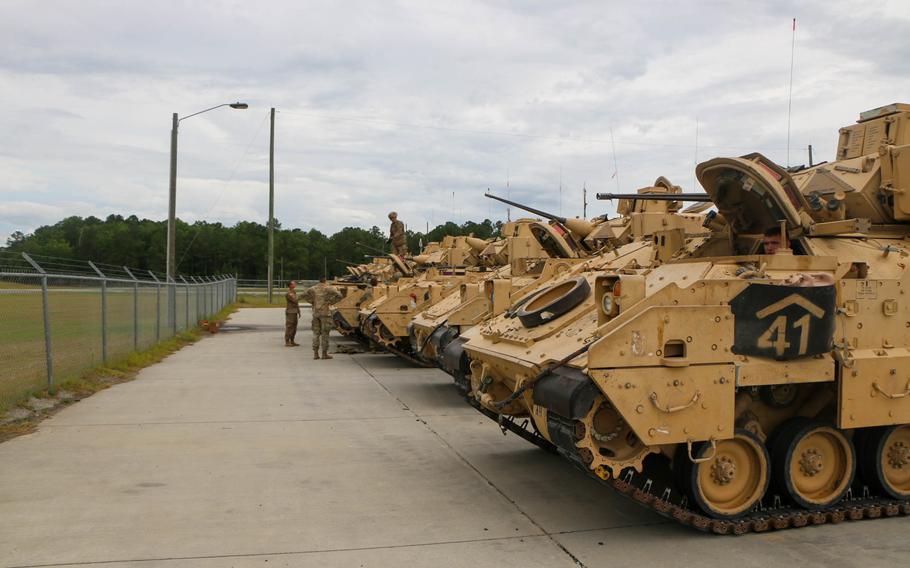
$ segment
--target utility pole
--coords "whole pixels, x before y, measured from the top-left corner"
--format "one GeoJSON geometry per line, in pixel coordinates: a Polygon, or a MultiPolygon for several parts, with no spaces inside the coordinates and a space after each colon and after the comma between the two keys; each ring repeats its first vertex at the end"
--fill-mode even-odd
{"type": "Polygon", "coordinates": [[[274,249],[274,145],[275,123],[275,107],[270,109],[270,138],[269,161],[269,208],[268,231],[268,302],[270,305],[273,300],[273,289],[274,249]]]}
{"type": "Polygon", "coordinates": [[[174,329],[176,322],[176,287],[171,284],[175,278],[176,248],[176,189],[177,167],[177,147],[179,122],[178,113],[173,113],[172,118],[171,144],[170,155],[169,198],[167,233],[166,270],[167,296],[167,324],[169,329],[174,329]]]}

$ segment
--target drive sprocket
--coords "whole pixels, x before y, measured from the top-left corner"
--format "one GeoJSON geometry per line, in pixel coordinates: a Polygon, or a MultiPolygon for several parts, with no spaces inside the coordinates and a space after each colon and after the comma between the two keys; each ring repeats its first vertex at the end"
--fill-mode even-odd
{"type": "Polygon", "coordinates": [[[586,416],[576,422],[576,446],[586,462],[590,459],[589,467],[601,478],[618,477],[621,471],[631,467],[641,473],[644,459],[649,454],[657,452],[657,449],[647,446],[637,437],[621,415],[604,396],[599,395],[586,416]]]}

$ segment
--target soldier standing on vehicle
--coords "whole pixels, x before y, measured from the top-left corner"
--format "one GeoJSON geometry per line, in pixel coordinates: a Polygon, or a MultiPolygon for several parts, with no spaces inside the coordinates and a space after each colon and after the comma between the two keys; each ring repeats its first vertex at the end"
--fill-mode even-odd
{"type": "Polygon", "coordinates": [[[333,326],[331,318],[330,306],[342,299],[341,292],[326,283],[326,277],[321,277],[318,284],[305,290],[301,297],[312,305],[312,326],[314,359],[320,359],[319,350],[321,344],[322,354],[322,359],[334,359],[328,352],[329,344],[329,333],[333,326]]]}
{"type": "Polygon", "coordinates": [[[299,318],[300,314],[300,310],[298,297],[295,291],[296,287],[296,282],[292,281],[288,283],[288,291],[286,295],[286,311],[285,346],[300,346],[295,341],[299,318]]]}
{"type": "Polygon", "coordinates": [[[389,242],[392,247],[392,254],[398,255],[403,257],[407,252],[407,244],[404,224],[397,217],[397,212],[389,212],[388,218],[391,220],[390,235],[389,242]]]}

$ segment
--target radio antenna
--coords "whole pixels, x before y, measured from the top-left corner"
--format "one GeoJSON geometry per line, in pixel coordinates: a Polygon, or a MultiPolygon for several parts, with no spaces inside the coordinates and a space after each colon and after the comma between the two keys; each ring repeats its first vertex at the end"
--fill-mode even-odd
{"type": "Polygon", "coordinates": [[[789,91],[788,100],[787,142],[787,166],[790,167],[790,136],[791,126],[792,104],[793,77],[794,71],[795,40],[796,34],[796,18],[792,18],[791,58],[789,91]]]}
{"type": "Polygon", "coordinates": [[[614,172],[612,177],[616,179],[617,192],[621,191],[620,190],[620,183],[618,169],[616,153],[615,142],[612,125],[610,131],[612,149],[614,166],[614,172]]]}
{"type": "MultiPolygon", "coordinates": [[[[507,178],[506,182],[507,196],[508,199],[511,199],[510,184],[509,174],[509,170],[507,168],[507,178]]],[[[511,210],[508,206],[507,209],[507,222],[511,222],[511,218],[510,214],[511,210]]]]}
{"type": "Polygon", "coordinates": [[[559,213],[561,217],[563,215],[562,206],[562,197],[563,193],[562,180],[562,167],[560,164],[559,183],[559,213]]]}
{"type": "MultiPolygon", "coordinates": [[[[695,139],[694,162],[694,166],[698,166],[698,153],[699,131],[699,121],[696,115],[695,122],[695,139]]],[[[693,168],[693,191],[696,191],[696,179],[695,168],[693,168]]]]}

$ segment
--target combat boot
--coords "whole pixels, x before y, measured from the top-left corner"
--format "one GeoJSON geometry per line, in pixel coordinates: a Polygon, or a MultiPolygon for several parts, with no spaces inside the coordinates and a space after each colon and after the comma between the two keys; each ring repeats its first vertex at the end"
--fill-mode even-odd
{"type": "Polygon", "coordinates": [[[320,359],[319,353],[318,349],[316,350],[314,350],[314,354],[313,359],[316,360],[320,359]]]}
{"type": "Polygon", "coordinates": [[[332,359],[334,358],[330,355],[329,355],[327,350],[323,350],[322,355],[322,359],[332,359]]]}

